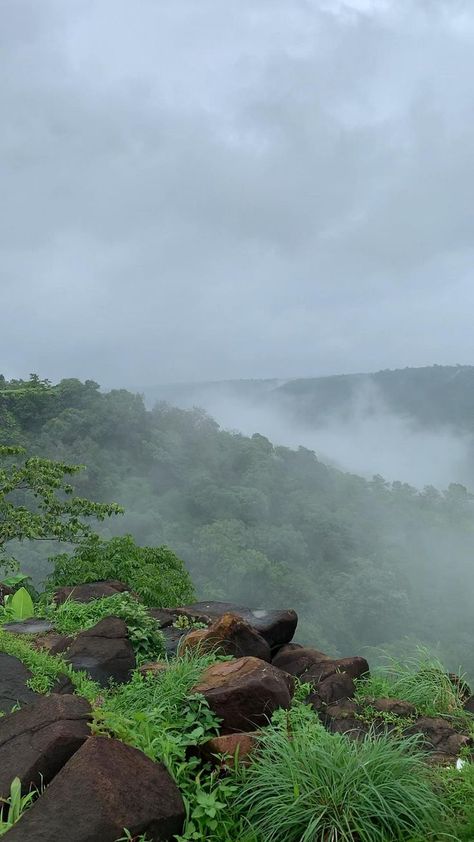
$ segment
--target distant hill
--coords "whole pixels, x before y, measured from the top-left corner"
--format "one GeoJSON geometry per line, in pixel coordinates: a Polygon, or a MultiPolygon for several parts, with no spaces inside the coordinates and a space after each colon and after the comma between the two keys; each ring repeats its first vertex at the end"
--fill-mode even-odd
{"type": "Polygon", "coordinates": [[[474,366],[448,366],[434,365],[426,367],[384,370],[375,373],[342,375],[284,380],[240,380],[155,386],[142,388],[148,406],[163,400],[183,408],[199,406],[212,412],[220,401],[233,399],[262,408],[278,408],[289,417],[314,427],[327,424],[329,418],[349,420],[355,412],[369,416],[382,410],[405,418],[421,428],[437,429],[449,426],[460,432],[474,432],[474,366]]]}

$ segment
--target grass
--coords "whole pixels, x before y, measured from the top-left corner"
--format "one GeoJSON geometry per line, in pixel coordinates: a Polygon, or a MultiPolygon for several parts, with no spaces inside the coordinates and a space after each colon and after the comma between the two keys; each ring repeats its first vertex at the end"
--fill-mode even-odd
{"type": "Polygon", "coordinates": [[[161,658],[165,653],[165,640],[155,621],[148,612],[145,606],[132,597],[129,593],[122,593],[107,597],[103,597],[87,603],[78,602],[70,599],[58,606],[51,604],[44,608],[42,614],[49,619],[54,625],[55,630],[62,634],[73,635],[83,630],[90,628],[106,617],[115,616],[124,620],[128,627],[129,638],[139,662],[161,658]]]}
{"type": "Polygon", "coordinates": [[[351,839],[360,842],[385,842],[389,840],[407,840],[420,835],[426,840],[435,832],[443,815],[442,805],[432,787],[423,755],[413,738],[394,741],[388,736],[370,737],[361,742],[353,741],[342,735],[328,733],[317,721],[312,711],[298,703],[290,712],[278,712],[274,717],[273,724],[263,732],[255,762],[244,773],[237,798],[237,804],[259,842],[344,842],[351,839]]]}
{"type": "Polygon", "coordinates": [[[53,656],[41,650],[32,649],[29,636],[21,636],[6,632],[0,629],[0,651],[17,658],[30,670],[33,676],[28,683],[33,691],[45,694],[50,692],[58,678],[65,674],[70,678],[77,694],[85,697],[92,703],[103,691],[98,684],[89,679],[85,673],[76,671],[59,656],[53,656]]]}
{"type": "Polygon", "coordinates": [[[11,829],[14,825],[21,817],[25,811],[30,806],[32,801],[37,797],[38,791],[35,789],[23,796],[21,790],[22,788],[20,779],[17,777],[13,779],[10,788],[10,794],[8,798],[4,799],[0,799],[0,836],[4,835],[7,831],[11,829]]]}
{"type": "MultiPolygon", "coordinates": [[[[403,663],[392,657],[386,656],[384,665],[369,676],[357,681],[356,701],[365,705],[370,698],[389,697],[404,700],[413,704],[420,715],[433,716],[466,717],[463,711],[463,701],[461,687],[451,681],[442,663],[425,649],[420,648],[414,656],[406,659],[403,663]]],[[[462,687],[463,676],[459,675],[459,680],[462,687]]]]}

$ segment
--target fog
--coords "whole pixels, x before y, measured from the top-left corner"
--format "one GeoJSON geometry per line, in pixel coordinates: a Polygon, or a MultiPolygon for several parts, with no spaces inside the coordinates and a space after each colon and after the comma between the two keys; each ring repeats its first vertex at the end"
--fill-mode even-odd
{"type": "Polygon", "coordinates": [[[421,428],[411,417],[399,415],[389,410],[379,390],[373,384],[365,384],[358,389],[349,408],[339,413],[323,412],[324,420],[313,426],[299,416],[298,408],[289,401],[271,401],[272,390],[263,388],[254,399],[246,397],[238,387],[231,384],[195,387],[189,390],[176,388],[172,401],[183,408],[190,408],[194,405],[201,406],[225,429],[251,435],[259,433],[269,438],[273,443],[295,448],[302,446],[314,451],[320,460],[346,471],[370,478],[374,475],[382,475],[386,480],[406,482],[418,488],[430,485],[444,489],[451,483],[457,482],[469,486],[474,485],[472,467],[469,462],[471,437],[447,426],[440,429],[421,428]]]}

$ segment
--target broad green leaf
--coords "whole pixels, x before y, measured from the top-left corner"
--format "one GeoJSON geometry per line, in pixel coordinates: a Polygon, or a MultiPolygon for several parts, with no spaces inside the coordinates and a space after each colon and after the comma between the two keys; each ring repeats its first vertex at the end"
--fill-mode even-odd
{"type": "Polygon", "coordinates": [[[31,597],[27,590],[23,587],[22,587],[12,595],[8,602],[8,607],[12,612],[15,620],[20,620],[27,619],[34,616],[34,605],[31,597]]]}

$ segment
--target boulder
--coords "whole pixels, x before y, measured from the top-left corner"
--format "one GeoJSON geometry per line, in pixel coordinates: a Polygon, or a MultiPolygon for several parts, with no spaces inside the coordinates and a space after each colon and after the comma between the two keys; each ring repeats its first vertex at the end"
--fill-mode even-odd
{"type": "Polygon", "coordinates": [[[434,760],[438,757],[440,761],[444,761],[446,757],[457,758],[461,748],[469,748],[474,746],[474,741],[468,735],[459,733],[444,719],[440,717],[421,717],[405,730],[406,735],[419,734],[423,734],[425,748],[434,755],[434,760]]]}
{"type": "Polygon", "coordinates": [[[404,700],[382,697],[380,698],[366,698],[365,703],[381,714],[387,713],[396,716],[406,718],[415,716],[416,712],[416,709],[414,705],[404,700]]]}
{"type": "Polygon", "coordinates": [[[23,815],[9,832],[8,842],[64,842],[114,842],[123,836],[123,829],[127,828],[133,837],[143,834],[153,842],[166,842],[182,831],[185,812],[181,794],[164,766],[153,762],[140,751],[117,740],[104,737],[90,737],[56,776],[41,796],[23,815]]]}
{"type": "Polygon", "coordinates": [[[52,631],[53,627],[52,623],[47,620],[33,618],[32,618],[21,621],[6,623],[2,629],[10,633],[19,634],[35,635],[48,633],[52,631]]]}
{"type": "Polygon", "coordinates": [[[76,585],[77,586],[65,586],[57,588],[53,593],[53,599],[57,604],[61,604],[70,599],[78,602],[87,603],[100,598],[113,596],[130,590],[128,586],[117,580],[105,580],[96,582],[76,585]]]}
{"type": "Polygon", "coordinates": [[[231,613],[240,617],[256,630],[267,642],[271,648],[277,647],[291,641],[295,632],[298,620],[296,612],[292,609],[282,610],[252,609],[224,602],[198,602],[175,609],[176,614],[183,614],[191,619],[210,624],[227,613],[231,613]]]}
{"type": "Polygon", "coordinates": [[[237,658],[248,656],[252,656],[268,662],[272,659],[270,646],[260,634],[238,615],[230,613],[221,615],[208,629],[193,630],[186,635],[179,646],[180,653],[189,650],[205,653],[214,651],[223,655],[229,655],[237,658]]]}
{"type": "Polygon", "coordinates": [[[311,683],[316,687],[327,678],[335,673],[345,673],[352,679],[360,678],[369,673],[369,666],[365,658],[357,656],[338,659],[328,659],[313,664],[304,672],[299,675],[301,681],[311,683]]]}
{"type": "Polygon", "coordinates": [[[337,704],[343,700],[351,699],[355,692],[355,685],[353,679],[346,673],[334,673],[318,684],[317,691],[309,696],[309,701],[316,708],[321,707],[322,704],[327,705],[337,704]]]}
{"type": "Polygon", "coordinates": [[[311,667],[324,661],[332,661],[329,657],[318,650],[308,647],[304,647],[291,643],[282,647],[273,658],[272,662],[274,666],[298,677],[311,667]]]}
{"type": "Polygon", "coordinates": [[[266,725],[272,714],[278,708],[288,708],[294,691],[294,678],[262,660],[252,657],[244,657],[236,660],[214,664],[205,671],[200,681],[191,692],[201,693],[206,699],[210,707],[222,721],[222,732],[251,731],[266,725]]]}
{"type": "Polygon", "coordinates": [[[103,686],[107,686],[111,678],[117,684],[126,683],[136,665],[135,655],[128,637],[128,631],[125,623],[122,619],[115,617],[107,617],[88,630],[82,632],[77,636],[67,652],[67,660],[76,671],[85,670],[91,678],[103,686]]]}
{"type": "Polygon", "coordinates": [[[27,686],[27,682],[32,679],[33,675],[18,658],[4,653],[0,653],[0,712],[6,713],[10,713],[13,707],[17,705],[21,706],[33,702],[40,696],[27,686]]]}
{"type": "Polygon", "coordinates": [[[38,787],[42,784],[47,785],[89,736],[89,723],[91,719],[91,707],[85,699],[78,696],[66,695],[52,695],[43,697],[19,710],[0,718],[0,798],[8,798],[11,782],[16,775],[20,778],[24,792],[29,791],[30,787],[38,787]]]}
{"type": "Polygon", "coordinates": [[[166,653],[169,657],[173,657],[177,654],[181,641],[186,634],[186,630],[175,628],[171,626],[162,627],[161,629],[165,643],[165,649],[166,653]]]}
{"type": "Polygon", "coordinates": [[[157,623],[160,629],[166,628],[172,625],[176,619],[178,615],[174,609],[154,608],[149,608],[149,613],[157,623]]]}
{"type": "Polygon", "coordinates": [[[209,740],[200,747],[200,753],[204,760],[210,761],[215,764],[219,763],[221,768],[233,768],[235,760],[240,765],[249,765],[251,761],[251,755],[258,744],[258,733],[254,732],[252,733],[237,733],[218,736],[209,740]]]}

